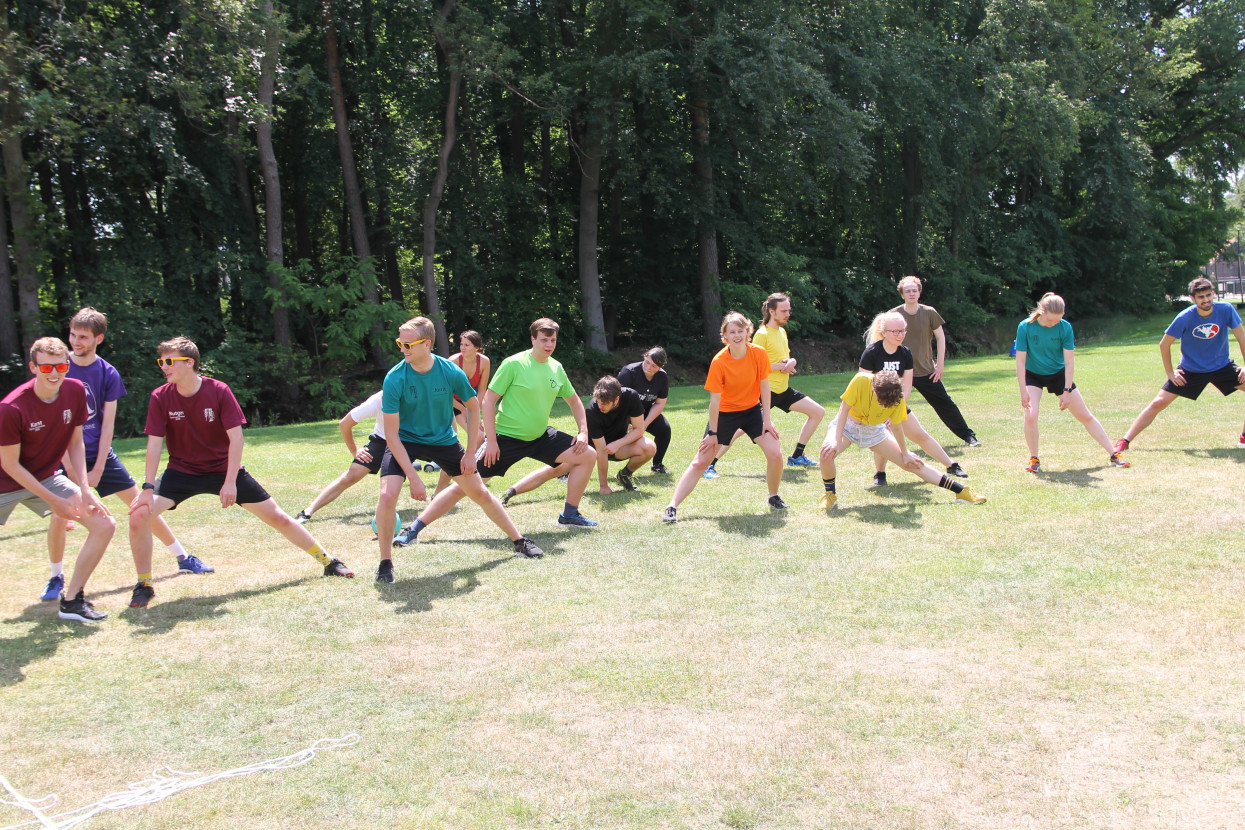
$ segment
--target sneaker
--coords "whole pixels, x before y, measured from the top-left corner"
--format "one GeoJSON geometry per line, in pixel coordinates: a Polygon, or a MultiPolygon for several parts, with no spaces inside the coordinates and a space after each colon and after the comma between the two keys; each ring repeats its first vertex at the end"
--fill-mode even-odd
{"type": "Polygon", "coordinates": [[[961,478],[967,478],[968,474],[960,465],[958,462],[954,462],[946,468],[946,474],[961,478]]]}
{"type": "Polygon", "coordinates": [[[60,598],[58,615],[61,619],[85,622],[98,622],[106,618],[107,614],[96,610],[92,604],[84,598],[84,592],[80,591],[73,599],[60,598]]]}
{"type": "Polygon", "coordinates": [[[569,517],[563,514],[559,514],[557,521],[559,525],[564,525],[578,527],[593,527],[598,526],[598,522],[587,518],[581,515],[577,515],[569,517]]]}
{"type": "MultiPolygon", "coordinates": [[[[1130,446],[1130,442],[1124,438],[1120,438],[1113,444],[1113,453],[1117,454],[1128,450],[1130,446]]],[[[1242,435],[1242,440],[1245,440],[1245,434],[1242,435]]],[[[1238,446],[1245,446],[1245,444],[1238,444],[1238,446]]]]}
{"type": "Polygon", "coordinates": [[[1026,472],[1037,473],[1041,471],[1041,468],[1039,458],[1035,456],[1030,458],[1030,461],[1028,465],[1025,469],[1026,472]]]}
{"type": "Polygon", "coordinates": [[[819,507],[828,510],[834,508],[837,501],[837,494],[832,492],[824,492],[819,501],[819,507]]]}
{"type": "Polygon", "coordinates": [[[304,510],[300,510],[293,519],[300,525],[306,525],[311,519],[311,515],[307,514],[304,510]]]}
{"type": "Polygon", "coordinates": [[[558,480],[560,482],[565,483],[569,481],[569,474],[559,475],[558,480]]]}
{"type": "Polygon", "coordinates": [[[772,510],[779,511],[788,509],[788,505],[780,496],[776,494],[769,497],[768,504],[772,510]]]}
{"type": "Polygon", "coordinates": [[[789,456],[786,461],[787,466],[792,467],[808,467],[817,466],[817,462],[815,462],[804,455],[798,456],[789,456]]]}
{"type": "Polygon", "coordinates": [[[155,596],[155,592],[152,586],[140,582],[135,585],[132,593],[129,606],[133,608],[140,608],[147,607],[149,603],[155,596]]]}
{"type": "Polygon", "coordinates": [[[875,472],[873,479],[873,487],[883,487],[887,485],[887,474],[884,472],[875,472]]]}
{"type": "Polygon", "coordinates": [[[391,559],[384,559],[380,561],[375,579],[378,582],[389,584],[394,582],[393,564],[391,559]]]}
{"type": "Polygon", "coordinates": [[[1243,433],[1239,436],[1237,447],[1240,448],[1245,448],[1245,433],[1243,433]]]}
{"type": "Polygon", "coordinates": [[[325,576],[337,576],[347,578],[352,578],[356,575],[346,564],[337,558],[332,558],[324,569],[325,576]]]}
{"type": "Polygon", "coordinates": [[[521,538],[514,542],[514,549],[516,554],[528,558],[539,558],[544,555],[544,551],[528,538],[521,538]]]}
{"type": "Polygon", "coordinates": [[[414,529],[414,523],[412,523],[402,528],[400,533],[394,537],[393,544],[404,547],[418,541],[414,529]]]}
{"type": "Polygon", "coordinates": [[[64,579],[63,574],[58,574],[50,578],[45,589],[40,598],[43,601],[51,601],[59,599],[64,587],[64,579]]]}
{"type": "Polygon", "coordinates": [[[1122,458],[1119,452],[1113,452],[1109,458],[1109,462],[1110,466],[1125,468],[1130,467],[1130,463],[1122,458]]]}
{"type": "Polygon", "coordinates": [[[713,480],[720,477],[713,464],[712,464],[703,472],[703,478],[707,480],[713,480]]]}
{"type": "Polygon", "coordinates": [[[976,505],[985,503],[986,499],[975,494],[968,488],[964,488],[960,493],[956,494],[955,505],[963,504],[976,505]]]}
{"type": "Polygon", "coordinates": [[[626,491],[635,491],[638,489],[635,484],[633,478],[633,473],[625,467],[618,471],[617,476],[618,481],[626,491]]]}
{"type": "Polygon", "coordinates": [[[517,495],[512,488],[508,488],[503,494],[500,500],[502,505],[506,506],[511,499],[516,495],[517,495]]]}
{"type": "Polygon", "coordinates": [[[983,446],[981,442],[975,434],[970,434],[970,436],[965,440],[965,444],[970,447],[978,447],[983,446]]]}
{"type": "Polygon", "coordinates": [[[423,469],[424,472],[439,472],[441,468],[434,462],[428,462],[424,464],[423,469]]]}
{"type": "Polygon", "coordinates": [[[187,554],[187,555],[178,559],[178,565],[179,573],[199,574],[214,573],[215,571],[214,567],[206,564],[194,555],[187,554]]]}
{"type": "MultiPolygon", "coordinates": [[[[651,470],[653,474],[662,475],[668,475],[669,473],[666,467],[662,464],[652,464],[651,470]]],[[[1245,439],[1245,435],[1243,435],[1243,439],[1245,439]]]]}
{"type": "Polygon", "coordinates": [[[66,521],[66,528],[65,526],[66,531],[72,531],[76,529],[76,523],[72,520],[66,521]]]}
{"type": "Polygon", "coordinates": [[[673,506],[669,506],[662,512],[662,519],[663,523],[675,523],[678,521],[677,516],[677,509],[673,506]]]}

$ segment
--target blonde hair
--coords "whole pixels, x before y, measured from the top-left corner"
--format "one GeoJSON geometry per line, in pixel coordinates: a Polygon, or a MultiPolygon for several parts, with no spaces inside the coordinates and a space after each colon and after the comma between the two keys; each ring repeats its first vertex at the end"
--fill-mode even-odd
{"type": "Polygon", "coordinates": [[[404,331],[413,331],[416,335],[417,339],[427,339],[435,342],[435,328],[431,320],[425,317],[417,316],[403,323],[399,328],[399,332],[404,331]]]}
{"type": "Polygon", "coordinates": [[[902,278],[897,284],[897,289],[901,294],[906,284],[915,284],[920,290],[923,286],[922,280],[914,275],[909,275],[902,278]]]}
{"type": "Polygon", "coordinates": [[[906,329],[906,321],[904,317],[897,312],[883,312],[876,315],[869,326],[864,333],[864,340],[866,347],[882,339],[887,321],[896,319],[904,323],[906,329]]]}
{"type": "Polygon", "coordinates": [[[35,340],[31,345],[29,352],[29,362],[36,363],[36,354],[42,353],[51,357],[56,357],[68,354],[68,348],[64,342],[58,338],[54,337],[44,337],[35,340]]]}
{"type": "Polygon", "coordinates": [[[1057,313],[1061,315],[1065,313],[1065,302],[1063,298],[1053,292],[1048,292],[1041,297],[1036,306],[1030,313],[1026,322],[1035,322],[1042,313],[1057,313]]]}
{"type": "Polygon", "coordinates": [[[192,358],[192,368],[197,372],[199,371],[200,357],[200,352],[196,344],[186,336],[182,335],[163,342],[157,348],[157,354],[161,356],[175,352],[180,356],[192,358]]]}
{"type": "Polygon", "coordinates": [[[733,323],[745,328],[747,337],[750,339],[754,331],[753,323],[746,317],[742,314],[736,311],[731,311],[724,316],[720,329],[720,335],[725,336],[728,325],[733,323]]]}

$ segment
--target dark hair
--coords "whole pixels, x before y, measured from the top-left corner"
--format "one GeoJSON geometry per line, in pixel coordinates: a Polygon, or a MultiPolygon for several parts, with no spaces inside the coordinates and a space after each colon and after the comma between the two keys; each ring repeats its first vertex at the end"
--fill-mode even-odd
{"type": "Polygon", "coordinates": [[[1198,277],[1191,281],[1188,286],[1188,292],[1190,297],[1207,290],[1216,291],[1215,285],[1208,279],[1204,277],[1198,277]]]}
{"type": "Polygon", "coordinates": [[[611,375],[606,375],[597,381],[594,387],[593,393],[593,397],[600,401],[609,402],[617,400],[621,395],[622,387],[617,378],[611,375]]]}
{"type": "Polygon", "coordinates": [[[559,331],[559,324],[555,321],[549,318],[539,318],[532,323],[530,327],[530,337],[535,338],[538,333],[550,334],[556,336],[559,331]]]}
{"type": "Polygon", "coordinates": [[[762,308],[762,325],[767,325],[771,314],[781,302],[791,300],[785,293],[775,292],[770,295],[763,303],[762,308]]]}
{"type": "Polygon", "coordinates": [[[191,358],[193,362],[193,369],[198,372],[200,360],[200,353],[196,344],[185,336],[179,336],[159,344],[157,351],[159,356],[171,352],[176,352],[179,356],[191,358]]]}
{"type": "Polygon", "coordinates": [[[107,319],[105,315],[92,307],[86,307],[79,310],[71,319],[69,323],[70,328],[83,328],[88,329],[96,336],[107,333],[107,319]]]}
{"type": "Polygon", "coordinates": [[[899,375],[893,370],[887,369],[874,374],[872,381],[873,392],[881,405],[890,408],[903,402],[903,388],[899,375]]]}
{"type": "Polygon", "coordinates": [[[660,368],[664,368],[667,361],[667,354],[664,348],[659,346],[654,346],[646,351],[643,356],[648,358],[656,365],[660,368]]]}
{"type": "Polygon", "coordinates": [[[483,352],[483,340],[479,332],[472,330],[464,330],[459,336],[459,345],[464,341],[470,342],[479,351],[483,352]]]}

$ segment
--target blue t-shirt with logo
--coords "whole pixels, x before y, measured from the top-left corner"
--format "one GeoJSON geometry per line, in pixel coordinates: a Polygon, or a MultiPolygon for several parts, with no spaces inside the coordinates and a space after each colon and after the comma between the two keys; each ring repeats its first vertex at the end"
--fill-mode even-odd
{"type": "Polygon", "coordinates": [[[1208,317],[1201,317],[1195,304],[1180,312],[1166,330],[1166,334],[1179,340],[1181,345],[1181,356],[1179,367],[1186,371],[1205,373],[1215,372],[1229,365],[1229,332],[1241,325],[1241,318],[1232,304],[1217,301],[1213,305],[1211,313],[1208,317]]]}
{"type": "Polygon", "coordinates": [[[386,375],[382,389],[382,412],[399,414],[399,437],[401,441],[436,446],[456,445],[457,439],[453,426],[453,406],[454,394],[464,401],[477,396],[465,373],[447,359],[433,354],[433,365],[426,373],[419,373],[404,361],[393,367],[386,375]]]}
{"type": "Polygon", "coordinates": [[[126,395],[127,391],[117,370],[105,360],[97,356],[95,361],[87,366],[81,366],[71,360],[67,377],[81,381],[86,389],[87,419],[83,427],[83,436],[88,466],[93,463],[98,454],[105,404],[114,401],[126,395]]]}

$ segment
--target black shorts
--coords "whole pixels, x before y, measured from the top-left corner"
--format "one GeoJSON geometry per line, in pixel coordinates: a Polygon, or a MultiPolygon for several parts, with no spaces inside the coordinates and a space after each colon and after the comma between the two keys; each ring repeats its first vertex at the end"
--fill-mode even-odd
{"type": "MultiPolygon", "coordinates": [[[[114,451],[110,448],[99,483],[94,489],[100,498],[122,492],[137,485],[135,481],[116,455],[114,451]]],[[[88,476],[98,457],[89,456],[85,459],[88,476]]],[[[65,474],[63,466],[58,472],[65,474]]]]}
{"type": "MultiPolygon", "coordinates": [[[[1057,396],[1062,395],[1066,387],[1065,370],[1061,369],[1053,374],[1037,374],[1026,369],[1025,376],[1026,387],[1035,387],[1042,388],[1057,396]]],[[[1074,383],[1071,388],[1075,390],[1077,388],[1074,383]]]]}
{"type": "MultiPolygon", "coordinates": [[[[531,441],[526,441],[503,435],[498,435],[499,458],[490,466],[479,466],[479,473],[485,479],[505,474],[511,466],[524,459],[531,458],[549,466],[556,466],[558,457],[572,447],[575,441],[575,437],[549,427],[543,435],[531,441]]],[[[483,445],[476,458],[479,462],[484,450],[483,445]]]]}
{"type": "Polygon", "coordinates": [[[1162,389],[1178,396],[1192,400],[1196,400],[1207,385],[1213,384],[1224,396],[1229,395],[1241,385],[1237,372],[1238,368],[1233,362],[1223,368],[1214,372],[1207,373],[1184,371],[1185,385],[1177,386],[1169,380],[1163,385],[1162,389]]]}
{"type": "Polygon", "coordinates": [[[807,396],[803,393],[789,387],[781,393],[771,393],[771,408],[779,408],[784,412],[789,413],[793,405],[807,396]]]}
{"type": "MultiPolygon", "coordinates": [[[[446,445],[429,445],[405,441],[401,441],[402,445],[405,449],[410,460],[433,461],[451,477],[461,476],[461,463],[465,452],[460,442],[446,445]]],[[[406,475],[389,450],[385,449],[381,473],[381,477],[399,476],[405,479],[406,475]]]]}
{"type": "Polygon", "coordinates": [[[380,470],[384,456],[387,451],[387,443],[385,439],[380,437],[375,434],[371,434],[366,448],[371,456],[371,461],[366,463],[362,462],[357,457],[351,462],[367,468],[370,474],[375,474],[380,470]]]}
{"type": "MultiPolygon", "coordinates": [[[[192,474],[166,469],[155,483],[155,492],[157,496],[171,500],[173,504],[170,509],[175,509],[179,504],[193,496],[204,494],[218,496],[225,481],[225,474],[192,474]]],[[[237,497],[235,502],[240,505],[261,503],[272,498],[264,489],[244,468],[240,468],[236,480],[237,497]]]]}
{"type": "MultiPolygon", "coordinates": [[[[741,429],[755,443],[764,431],[764,424],[760,404],[749,409],[735,412],[719,412],[717,435],[719,443],[725,445],[730,443],[736,431],[741,429]]],[[[707,424],[706,436],[709,428],[707,424]]]]}

